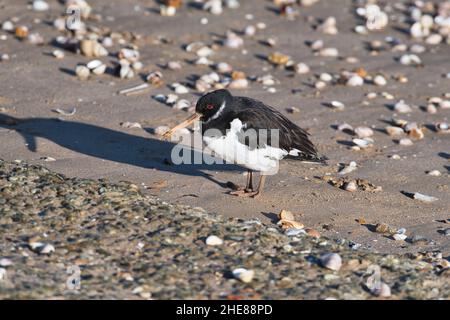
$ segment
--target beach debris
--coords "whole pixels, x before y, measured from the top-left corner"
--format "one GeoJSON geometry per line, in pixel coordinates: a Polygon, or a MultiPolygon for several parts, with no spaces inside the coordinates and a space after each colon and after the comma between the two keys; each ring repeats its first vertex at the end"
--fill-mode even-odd
{"type": "Polygon", "coordinates": [[[422,65],[422,62],[418,55],[412,54],[404,54],[399,58],[399,62],[404,65],[409,65],[418,66],[422,65]]]}
{"type": "Polygon", "coordinates": [[[22,26],[17,26],[15,29],[15,36],[19,39],[23,39],[27,38],[29,34],[29,30],[27,26],[21,25],[22,26]]]}
{"type": "Polygon", "coordinates": [[[278,218],[281,220],[287,220],[294,221],[295,219],[295,218],[291,211],[283,210],[282,209],[278,215],[278,218]]]}
{"type": "Polygon", "coordinates": [[[118,93],[122,95],[130,95],[142,93],[146,91],[149,87],[150,86],[146,83],[145,83],[133,87],[121,90],[118,93]]]}
{"type": "Polygon", "coordinates": [[[387,126],[385,129],[385,130],[389,136],[396,136],[404,134],[405,132],[403,128],[395,126],[387,126]]]}
{"type": "Polygon", "coordinates": [[[382,191],[382,186],[377,186],[365,179],[358,178],[356,179],[352,179],[345,177],[336,178],[329,175],[325,175],[319,178],[331,185],[341,189],[353,192],[353,191],[357,191],[378,192],[382,191]]]}
{"type": "Polygon", "coordinates": [[[60,50],[56,49],[58,50],[54,50],[52,53],[53,56],[58,59],[63,59],[65,56],[64,52],[60,50]]]}
{"type": "Polygon", "coordinates": [[[308,236],[315,238],[320,238],[321,236],[320,232],[317,231],[317,230],[310,228],[305,228],[304,230],[308,236]]]}
{"type": "Polygon", "coordinates": [[[32,8],[34,11],[41,12],[49,10],[49,5],[46,1],[40,0],[34,0],[32,4],[32,8]]]}
{"type": "Polygon", "coordinates": [[[364,7],[358,7],[355,12],[360,16],[366,19],[365,25],[364,27],[371,31],[376,31],[384,29],[388,25],[389,19],[387,13],[381,10],[381,8],[376,4],[369,3],[364,7]]]}
{"type": "Polygon", "coordinates": [[[178,70],[182,69],[182,63],[179,61],[169,61],[168,63],[167,61],[166,67],[167,69],[174,70],[178,70]]]}
{"type": "Polygon", "coordinates": [[[450,128],[448,123],[446,122],[439,122],[435,124],[435,130],[439,133],[446,133],[446,134],[450,133],[450,128]]]}
{"type": "Polygon", "coordinates": [[[432,171],[428,171],[427,174],[428,175],[433,176],[437,176],[435,177],[440,176],[443,174],[438,170],[430,170],[432,171]]]}
{"type": "Polygon", "coordinates": [[[56,111],[54,112],[61,114],[65,116],[71,116],[75,115],[75,114],[77,111],[77,109],[75,108],[70,109],[72,110],[66,110],[58,108],[57,108],[53,110],[56,111]]]}
{"type": "Polygon", "coordinates": [[[96,75],[100,75],[104,73],[106,70],[106,66],[102,61],[98,60],[93,60],[89,62],[88,62],[86,66],[92,73],[96,75]]]}
{"type": "Polygon", "coordinates": [[[233,276],[237,279],[244,283],[249,283],[253,280],[255,272],[253,270],[249,270],[244,268],[237,268],[232,271],[233,276]]]}
{"type": "Polygon", "coordinates": [[[164,83],[163,78],[163,74],[159,71],[153,71],[155,72],[150,72],[146,77],[146,81],[156,87],[159,87],[163,85],[164,83]]]}
{"type": "Polygon", "coordinates": [[[317,30],[325,34],[334,35],[338,34],[338,29],[336,23],[336,18],[331,16],[331,17],[326,18],[318,27],[317,30]]]}
{"type": "Polygon", "coordinates": [[[135,128],[143,129],[142,128],[141,124],[137,123],[139,122],[133,122],[125,121],[127,122],[123,122],[119,124],[124,128],[130,129],[135,128]]]}
{"type": "Polygon", "coordinates": [[[324,253],[320,258],[320,262],[321,266],[330,270],[337,271],[339,271],[342,265],[342,259],[340,255],[336,253],[324,253]]]}
{"type": "Polygon", "coordinates": [[[433,202],[438,200],[438,198],[431,196],[423,194],[418,192],[414,192],[413,195],[413,199],[420,200],[418,201],[426,202],[428,203],[433,202]]]}
{"type": "Polygon", "coordinates": [[[15,30],[14,23],[9,20],[7,20],[2,23],[2,30],[4,31],[11,32],[15,30]]]}
{"type": "Polygon", "coordinates": [[[55,250],[54,246],[48,243],[44,243],[42,242],[36,241],[32,238],[28,243],[30,249],[35,252],[39,254],[47,255],[53,253],[55,250]]]}
{"type": "Polygon", "coordinates": [[[108,55],[108,50],[101,45],[97,40],[89,39],[83,39],[80,43],[80,49],[83,55],[87,56],[88,57],[104,57],[108,55]]]}
{"type": "Polygon", "coordinates": [[[341,111],[345,109],[345,107],[344,103],[343,103],[339,101],[334,100],[329,103],[329,106],[336,110],[341,111]]]}
{"type": "Polygon", "coordinates": [[[399,100],[394,106],[394,111],[398,112],[399,113],[408,113],[412,111],[411,107],[407,104],[406,104],[404,100],[399,100]]]}
{"type": "Polygon", "coordinates": [[[412,140],[408,138],[401,138],[398,142],[399,145],[406,146],[412,146],[413,144],[412,140]]]}
{"type": "Polygon", "coordinates": [[[244,44],[244,40],[235,33],[230,31],[228,31],[226,35],[226,39],[224,41],[224,46],[235,49],[242,47],[244,44]]]}
{"type": "Polygon", "coordinates": [[[189,93],[189,89],[185,86],[179,83],[173,83],[171,86],[171,87],[175,92],[177,94],[184,94],[189,93]]]}
{"type": "Polygon", "coordinates": [[[373,139],[369,138],[362,138],[364,139],[359,138],[355,138],[351,140],[357,148],[363,149],[367,148],[372,147],[374,142],[373,139]]]}
{"type": "Polygon", "coordinates": [[[132,67],[131,68],[131,63],[126,59],[121,59],[119,62],[119,77],[122,79],[130,79],[134,77],[135,75],[135,73],[132,67]]]}
{"type": "Polygon", "coordinates": [[[308,65],[302,62],[301,62],[294,65],[294,69],[297,74],[306,74],[310,72],[310,69],[308,65]]]}
{"type": "Polygon", "coordinates": [[[40,160],[42,160],[46,162],[52,162],[56,161],[56,159],[52,157],[44,156],[45,157],[41,157],[40,160]]]}
{"type": "Polygon", "coordinates": [[[83,65],[78,65],[75,70],[75,72],[77,76],[80,80],[86,80],[88,79],[90,75],[90,71],[89,68],[83,65]]]}
{"type": "Polygon", "coordinates": [[[338,172],[338,174],[343,175],[349,174],[357,169],[357,163],[355,161],[351,161],[348,166],[344,166],[344,168],[338,172]]]}
{"type": "Polygon", "coordinates": [[[283,230],[290,229],[303,229],[304,227],[305,226],[301,223],[293,220],[282,219],[276,224],[279,225],[283,230]]]}
{"type": "Polygon", "coordinates": [[[286,66],[290,60],[290,58],[289,56],[279,52],[274,52],[268,56],[268,61],[275,65],[280,66],[286,66]]]}
{"type": "Polygon", "coordinates": [[[211,235],[206,238],[205,243],[210,246],[216,246],[221,245],[223,244],[223,240],[217,236],[213,235],[211,235]]]}
{"type": "Polygon", "coordinates": [[[372,129],[368,127],[361,126],[354,128],[354,133],[360,138],[366,138],[371,137],[374,133],[372,129]]]}

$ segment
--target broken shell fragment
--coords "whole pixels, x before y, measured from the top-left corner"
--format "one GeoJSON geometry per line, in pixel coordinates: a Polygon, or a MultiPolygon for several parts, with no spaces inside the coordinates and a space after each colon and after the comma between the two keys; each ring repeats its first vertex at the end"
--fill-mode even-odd
{"type": "Polygon", "coordinates": [[[338,101],[331,101],[330,104],[331,107],[340,111],[344,110],[345,109],[345,105],[342,102],[338,101]]]}
{"type": "Polygon", "coordinates": [[[424,202],[433,202],[438,200],[438,198],[419,193],[420,192],[417,192],[413,193],[413,199],[415,199],[424,202]]]}
{"type": "Polygon", "coordinates": [[[131,67],[130,62],[127,60],[123,59],[118,63],[120,64],[119,71],[119,75],[121,79],[128,79],[133,78],[135,74],[132,68],[131,67]]]}
{"type": "Polygon", "coordinates": [[[96,41],[98,40],[87,39],[85,39],[80,42],[80,49],[83,55],[87,56],[88,57],[103,57],[108,55],[108,51],[101,44],[96,41]]]}
{"type": "Polygon", "coordinates": [[[78,65],[75,70],[75,72],[77,76],[80,80],[86,80],[89,78],[90,72],[89,68],[85,66],[81,65],[78,65]]]}
{"type": "Polygon", "coordinates": [[[406,138],[403,138],[398,141],[399,145],[406,146],[412,146],[413,144],[413,143],[410,139],[406,138]]]}
{"type": "Polygon", "coordinates": [[[233,276],[244,283],[250,283],[252,280],[254,276],[254,271],[252,270],[248,270],[244,268],[237,268],[232,271],[233,276]]]}
{"type": "Polygon", "coordinates": [[[157,87],[162,85],[164,84],[163,77],[162,73],[160,71],[156,71],[148,74],[146,78],[146,81],[153,85],[157,87]]]}
{"type": "Polygon", "coordinates": [[[360,138],[364,138],[371,137],[374,133],[372,129],[368,127],[364,127],[360,126],[361,127],[356,127],[354,130],[355,134],[360,138]]]}
{"type": "Polygon", "coordinates": [[[211,235],[207,237],[205,241],[206,245],[212,246],[216,246],[221,245],[223,244],[223,240],[220,238],[214,235],[211,235]]]}
{"type": "Polygon", "coordinates": [[[335,271],[339,271],[342,265],[342,259],[339,254],[335,253],[325,253],[327,254],[323,254],[320,258],[320,262],[322,266],[328,269],[335,271]]]}
{"type": "Polygon", "coordinates": [[[86,65],[90,70],[93,73],[97,75],[103,74],[106,70],[106,66],[102,61],[98,60],[92,60],[86,65]]]}
{"type": "Polygon", "coordinates": [[[283,230],[290,229],[303,229],[304,227],[305,226],[301,223],[293,220],[289,220],[283,219],[276,224],[280,225],[283,230]]]}
{"type": "Polygon", "coordinates": [[[403,113],[408,113],[412,111],[411,107],[407,104],[403,101],[405,100],[401,100],[394,105],[394,109],[396,112],[403,113]]]}
{"type": "Polygon", "coordinates": [[[359,139],[361,138],[356,138],[351,141],[357,146],[364,149],[365,148],[371,147],[373,144],[373,140],[369,138],[359,139]]]}
{"type": "Polygon", "coordinates": [[[355,180],[352,180],[346,183],[345,184],[343,188],[345,188],[343,189],[350,192],[354,192],[358,190],[358,188],[357,184],[355,180]]]}
{"type": "Polygon", "coordinates": [[[63,59],[65,56],[64,52],[60,50],[54,50],[52,53],[53,56],[58,59],[63,59]]]}
{"type": "Polygon", "coordinates": [[[348,164],[350,165],[345,166],[343,169],[338,172],[338,174],[343,175],[350,173],[356,170],[357,168],[357,163],[354,161],[352,161],[348,164]]]}
{"type": "Polygon", "coordinates": [[[400,57],[399,62],[404,65],[410,65],[417,66],[422,64],[422,62],[420,58],[417,55],[413,54],[405,54],[400,57]]]}
{"type": "Polygon", "coordinates": [[[395,126],[387,126],[385,129],[388,135],[391,136],[397,136],[405,133],[403,129],[404,128],[402,128],[395,126]]]}
{"type": "Polygon", "coordinates": [[[185,86],[179,83],[173,83],[171,86],[174,91],[178,94],[185,94],[189,92],[189,89],[185,86]]]}
{"type": "Polygon", "coordinates": [[[284,54],[277,52],[273,53],[268,56],[268,61],[274,64],[275,65],[285,65],[289,62],[290,58],[290,57],[284,54]]]}
{"type": "Polygon", "coordinates": [[[281,211],[278,216],[279,219],[282,220],[289,220],[294,221],[295,219],[294,214],[293,216],[292,212],[285,210],[281,210],[281,211]]]}
{"type": "Polygon", "coordinates": [[[442,175],[440,171],[438,170],[432,170],[426,173],[429,175],[432,176],[440,176],[442,175]]]}
{"type": "Polygon", "coordinates": [[[310,70],[309,66],[304,63],[298,63],[294,65],[294,69],[297,74],[305,74],[309,72],[310,72],[310,70]]]}

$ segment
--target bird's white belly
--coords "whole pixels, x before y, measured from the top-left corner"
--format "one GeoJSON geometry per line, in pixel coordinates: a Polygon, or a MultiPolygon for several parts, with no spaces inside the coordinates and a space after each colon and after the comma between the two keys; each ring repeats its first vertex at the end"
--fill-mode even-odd
{"type": "Polygon", "coordinates": [[[289,153],[285,150],[269,146],[265,146],[264,148],[254,148],[252,151],[247,145],[240,143],[237,134],[243,127],[242,122],[238,119],[234,119],[231,123],[231,127],[225,136],[204,136],[203,140],[208,148],[213,151],[218,156],[230,163],[234,163],[255,171],[259,171],[268,174],[278,170],[278,162],[289,153]]]}

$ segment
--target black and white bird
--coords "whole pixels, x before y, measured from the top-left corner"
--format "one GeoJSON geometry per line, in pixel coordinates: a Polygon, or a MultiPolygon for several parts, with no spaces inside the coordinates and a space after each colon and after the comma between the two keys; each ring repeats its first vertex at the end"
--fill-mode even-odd
{"type": "Polygon", "coordinates": [[[319,156],[315,147],[308,137],[308,133],[299,127],[275,109],[257,100],[245,97],[232,96],[228,90],[220,89],[209,93],[201,97],[196,104],[196,113],[164,134],[163,137],[167,139],[177,130],[185,127],[197,120],[201,121],[202,136],[205,145],[217,155],[228,162],[239,164],[248,169],[246,188],[239,188],[230,194],[247,197],[256,197],[261,195],[266,176],[275,173],[278,168],[278,162],[282,159],[287,157],[305,162],[312,162],[325,164],[326,158],[319,156]],[[260,179],[257,189],[253,189],[253,172],[260,172],[260,179]]]}

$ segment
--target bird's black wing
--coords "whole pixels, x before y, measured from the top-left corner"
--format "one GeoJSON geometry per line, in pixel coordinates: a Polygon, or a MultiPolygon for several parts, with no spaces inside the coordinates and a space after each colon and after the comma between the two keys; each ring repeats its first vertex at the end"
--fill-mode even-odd
{"type": "MultiPolygon", "coordinates": [[[[324,162],[325,158],[318,156],[317,151],[313,143],[309,140],[307,132],[292,122],[277,110],[259,101],[253,99],[242,97],[235,97],[235,102],[239,105],[233,117],[240,119],[245,126],[245,132],[252,128],[257,134],[257,147],[263,147],[266,145],[283,149],[289,152],[294,149],[298,150],[298,154],[294,158],[300,160],[319,162],[324,162]],[[277,134],[273,134],[266,129],[278,129],[278,140],[277,134]]],[[[251,148],[255,147],[255,142],[245,135],[241,142],[247,145],[251,148]]]]}

